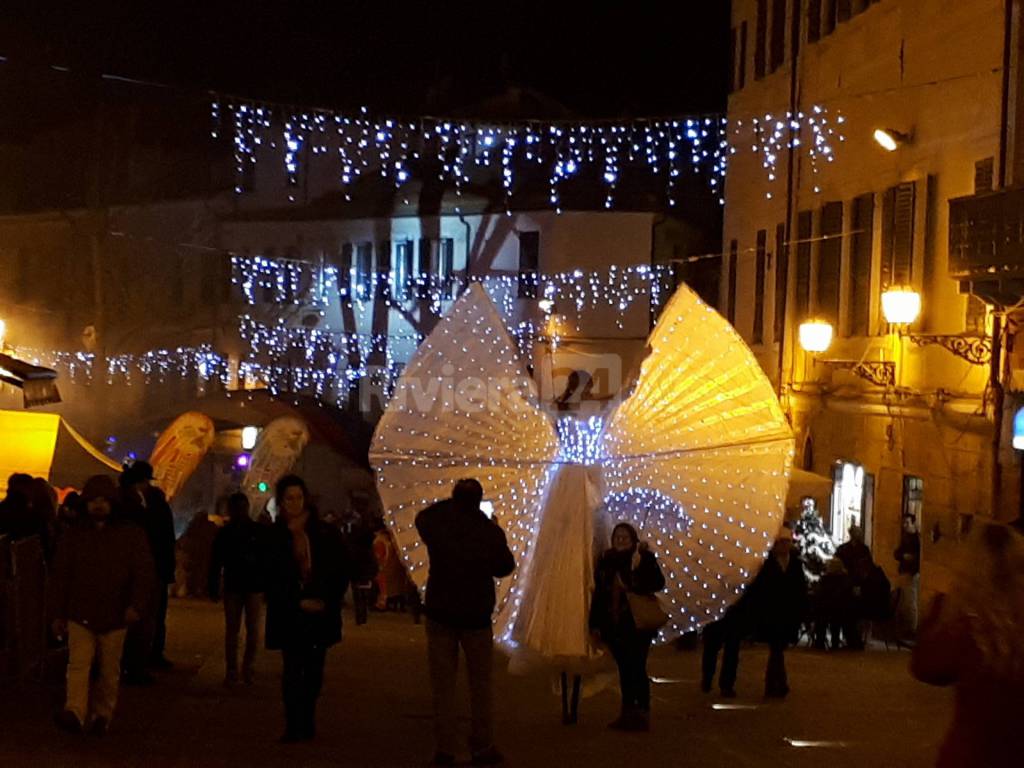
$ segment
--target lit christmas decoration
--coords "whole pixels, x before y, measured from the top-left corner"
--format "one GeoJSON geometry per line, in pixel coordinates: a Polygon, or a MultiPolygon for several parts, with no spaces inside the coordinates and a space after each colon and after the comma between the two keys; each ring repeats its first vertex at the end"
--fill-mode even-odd
{"type": "Polygon", "coordinates": [[[249,189],[253,167],[271,151],[279,153],[289,187],[298,186],[303,173],[309,173],[314,164],[329,160],[348,200],[352,186],[364,175],[376,173],[400,187],[414,179],[421,160],[430,159],[439,180],[452,185],[460,195],[478,168],[498,173],[507,202],[515,195],[517,179],[532,167],[546,167],[548,175],[549,201],[553,209],[561,210],[561,184],[574,177],[589,172],[606,191],[605,208],[613,208],[619,177],[627,170],[646,172],[663,187],[669,207],[675,206],[678,180],[683,172],[704,175],[711,191],[719,195],[725,170],[726,147],[724,119],[706,116],[671,119],[649,119],[615,122],[526,121],[499,124],[424,118],[415,121],[371,117],[365,107],[357,115],[319,110],[294,110],[279,106],[216,99],[211,103],[212,137],[219,137],[226,122],[233,131],[237,178],[235,188],[239,194],[249,189]]]}
{"type": "Polygon", "coordinates": [[[738,597],[763,560],[782,521],[793,447],[792,435],[773,390],[748,348],[728,323],[683,285],[668,305],[649,341],[651,351],[632,392],[607,419],[559,420],[557,428],[541,409],[532,380],[526,376],[498,311],[481,286],[475,286],[452,306],[410,361],[377,428],[370,452],[388,521],[415,582],[422,588],[427,576],[427,554],[413,524],[418,511],[448,496],[455,480],[472,475],[480,480],[519,562],[515,575],[501,582],[495,624],[497,637],[508,646],[529,586],[524,579],[541,524],[542,501],[558,465],[569,463],[600,467],[607,487],[606,506],[635,523],[659,558],[668,581],[667,599],[671,620],[659,636],[664,641],[716,619],[738,597]]]}
{"type": "MultiPolygon", "coordinates": [[[[751,151],[759,155],[769,183],[774,184],[779,178],[779,160],[787,150],[793,149],[806,156],[811,173],[816,177],[824,164],[832,163],[835,158],[835,144],[846,141],[842,129],[846,119],[841,113],[831,116],[827,108],[815,104],[807,113],[767,114],[736,122],[729,130],[729,154],[734,154],[749,146],[751,151]]],[[[773,193],[770,189],[766,194],[767,199],[772,199],[773,193]]],[[[814,192],[820,192],[820,188],[815,181],[814,192]]]]}

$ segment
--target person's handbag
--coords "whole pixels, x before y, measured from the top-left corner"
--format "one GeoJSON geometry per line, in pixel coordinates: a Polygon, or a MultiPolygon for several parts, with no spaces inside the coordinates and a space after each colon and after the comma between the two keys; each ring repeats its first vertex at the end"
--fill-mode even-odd
{"type": "Polygon", "coordinates": [[[669,621],[669,616],[663,608],[659,600],[655,594],[640,594],[632,592],[627,592],[628,603],[636,629],[643,632],[656,632],[669,621]]]}

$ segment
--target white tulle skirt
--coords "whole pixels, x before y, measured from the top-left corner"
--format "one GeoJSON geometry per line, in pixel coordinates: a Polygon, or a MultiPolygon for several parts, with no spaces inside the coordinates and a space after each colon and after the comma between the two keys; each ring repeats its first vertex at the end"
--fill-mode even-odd
{"type": "Polygon", "coordinates": [[[511,667],[513,671],[540,664],[576,673],[596,672],[605,667],[604,652],[592,643],[588,622],[593,587],[595,555],[608,546],[610,524],[603,506],[603,485],[600,467],[565,463],[557,468],[546,495],[535,549],[527,567],[523,601],[512,635],[515,647],[511,667]]]}

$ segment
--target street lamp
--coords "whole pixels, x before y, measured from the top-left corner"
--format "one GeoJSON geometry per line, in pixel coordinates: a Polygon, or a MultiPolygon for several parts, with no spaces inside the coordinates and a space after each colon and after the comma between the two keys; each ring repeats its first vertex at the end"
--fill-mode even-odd
{"type": "Polygon", "coordinates": [[[259,428],[255,426],[247,426],[242,429],[241,440],[241,446],[244,451],[250,451],[255,448],[259,432],[259,428]]]}
{"type": "Polygon", "coordinates": [[[916,321],[921,311],[921,295],[910,287],[894,287],[885,291],[881,297],[884,316],[889,324],[899,326],[907,326],[916,321]]]}
{"type": "Polygon", "coordinates": [[[889,152],[894,152],[901,146],[910,142],[913,138],[910,134],[905,133],[889,128],[879,128],[874,131],[873,138],[882,148],[889,152]]]}
{"type": "Polygon", "coordinates": [[[799,325],[799,339],[801,347],[807,352],[818,354],[827,351],[831,344],[833,336],[833,326],[828,321],[820,319],[810,319],[799,325]]]}

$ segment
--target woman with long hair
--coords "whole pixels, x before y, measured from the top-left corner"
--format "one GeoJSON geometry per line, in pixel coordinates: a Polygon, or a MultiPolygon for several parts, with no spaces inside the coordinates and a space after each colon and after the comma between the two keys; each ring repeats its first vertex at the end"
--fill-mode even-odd
{"type": "Polygon", "coordinates": [[[275,494],[278,516],[271,533],[269,547],[270,576],[267,591],[266,645],[268,649],[281,651],[283,656],[282,688],[286,721],[286,729],[281,741],[287,743],[310,740],[315,736],[315,706],[321,690],[327,649],[340,641],[342,627],[341,606],[350,576],[350,561],[340,533],[333,527],[319,520],[311,509],[309,493],[304,481],[296,475],[287,475],[278,481],[275,494]]]}
{"type": "Polygon", "coordinates": [[[1020,714],[1024,709],[1024,537],[1005,525],[986,523],[972,533],[956,570],[956,582],[948,594],[939,594],[920,628],[910,670],[919,680],[936,685],[953,685],[955,690],[954,716],[936,763],[939,768],[1000,768],[1019,765],[1024,749],[1024,732],[1020,727],[1020,714]]]}
{"type": "Polygon", "coordinates": [[[649,596],[665,588],[665,579],[655,556],[644,543],[640,542],[636,528],[626,523],[620,523],[613,529],[610,548],[599,559],[595,573],[595,589],[591,605],[590,626],[612,653],[618,667],[622,700],[620,717],[609,725],[616,730],[643,731],[649,730],[650,700],[650,684],[647,671],[647,656],[656,633],[638,628],[630,607],[629,594],[649,596]]]}

